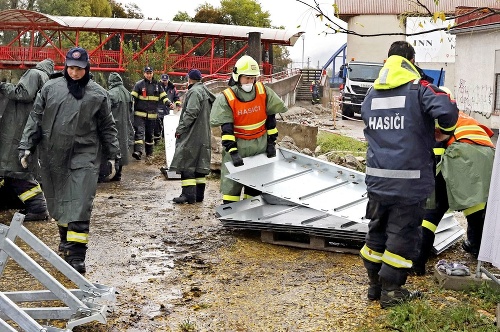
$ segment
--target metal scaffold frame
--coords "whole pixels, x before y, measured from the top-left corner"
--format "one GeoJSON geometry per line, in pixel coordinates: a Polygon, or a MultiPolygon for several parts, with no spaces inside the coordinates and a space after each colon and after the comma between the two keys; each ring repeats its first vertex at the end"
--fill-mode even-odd
{"type": "Polygon", "coordinates": [[[88,280],[75,270],[63,259],[27,229],[23,226],[24,214],[16,213],[13,218],[10,225],[0,224],[0,278],[2,276],[9,258],[13,259],[18,265],[29,273],[46,288],[46,290],[28,291],[14,291],[10,292],[0,291],[0,331],[18,331],[11,325],[13,321],[22,331],[32,332],[41,332],[70,331],[76,326],[95,321],[106,324],[106,313],[110,305],[116,302],[115,288],[89,282],[88,280]],[[76,285],[78,289],[67,289],[28,254],[14,242],[18,238],[23,241],[44,259],[76,285]],[[36,320],[60,320],[67,321],[66,328],[61,329],[51,326],[43,326],[36,320]],[[60,301],[67,306],[45,307],[35,306],[48,301],[60,301]],[[24,303],[28,307],[20,307],[19,303],[24,303]]]}

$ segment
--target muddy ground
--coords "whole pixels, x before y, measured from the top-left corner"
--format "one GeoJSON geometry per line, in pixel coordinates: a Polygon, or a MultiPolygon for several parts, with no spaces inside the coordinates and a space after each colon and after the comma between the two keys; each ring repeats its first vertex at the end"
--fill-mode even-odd
{"type": "MultiPolygon", "coordinates": [[[[180,180],[166,180],[159,170],[162,160],[161,156],[152,164],[135,160],[126,168],[121,182],[99,184],[92,217],[86,277],[89,281],[115,287],[118,291],[116,305],[108,315],[108,324],[91,323],[77,327],[73,331],[148,332],[169,331],[354,331],[372,324],[374,317],[385,314],[378,304],[366,301],[366,278],[361,259],[356,255],[295,248],[262,243],[258,232],[229,230],[224,228],[215,216],[215,207],[221,203],[218,178],[215,173],[208,181],[205,202],[188,205],[174,205],[171,200],[180,194],[180,180]]],[[[11,261],[2,277],[0,291],[40,289],[39,285],[11,261]]],[[[419,288],[427,292],[426,301],[441,303],[459,298],[456,292],[436,292],[436,283],[432,276],[412,277],[408,280],[409,288],[419,288]]],[[[56,251],[58,243],[57,226],[50,222],[31,222],[24,224],[56,251]]],[[[474,269],[475,261],[465,254],[457,244],[437,258],[463,261],[474,269]]],[[[0,212],[0,222],[8,224],[15,210],[0,212]]],[[[344,129],[356,136],[360,125],[346,122],[344,129]]],[[[57,278],[71,287],[62,275],[55,274],[57,278]]]]}

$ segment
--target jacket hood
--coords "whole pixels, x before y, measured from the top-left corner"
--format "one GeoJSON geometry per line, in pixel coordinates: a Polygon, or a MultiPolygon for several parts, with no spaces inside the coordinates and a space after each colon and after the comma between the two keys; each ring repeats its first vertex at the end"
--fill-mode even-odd
{"type": "Polygon", "coordinates": [[[381,70],[380,69],[379,77],[375,80],[373,88],[376,90],[384,90],[393,89],[397,87],[401,86],[407,83],[421,78],[421,77],[418,71],[412,63],[404,57],[394,55],[389,57],[381,70]]]}
{"type": "Polygon", "coordinates": [[[122,85],[123,85],[123,81],[121,77],[118,73],[114,72],[111,72],[108,79],[108,85],[110,89],[117,86],[122,85]]]}
{"type": "Polygon", "coordinates": [[[46,59],[44,60],[43,60],[36,65],[35,68],[44,72],[48,75],[50,75],[53,73],[54,69],[54,63],[52,59],[46,59]]]}

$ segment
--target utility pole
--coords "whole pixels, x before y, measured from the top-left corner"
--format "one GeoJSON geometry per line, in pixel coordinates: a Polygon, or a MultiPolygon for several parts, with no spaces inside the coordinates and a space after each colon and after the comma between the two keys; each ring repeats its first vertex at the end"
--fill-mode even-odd
{"type": "Polygon", "coordinates": [[[301,36],[303,43],[302,55],[302,59],[301,66],[303,70],[304,68],[304,58],[305,42],[305,34],[302,34],[301,36]]]}

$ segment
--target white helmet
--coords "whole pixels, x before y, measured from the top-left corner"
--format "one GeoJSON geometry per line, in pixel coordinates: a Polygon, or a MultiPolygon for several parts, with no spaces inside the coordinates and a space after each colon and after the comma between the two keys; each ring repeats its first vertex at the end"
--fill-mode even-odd
{"type": "Polygon", "coordinates": [[[251,57],[247,55],[244,55],[237,61],[233,70],[232,76],[236,83],[238,80],[240,75],[253,76],[258,76],[260,75],[260,71],[258,63],[251,57]]]}

